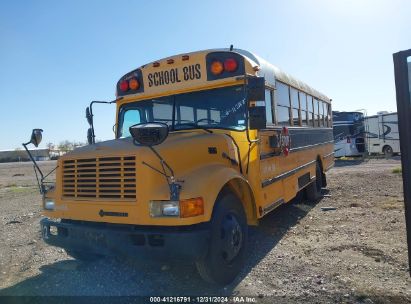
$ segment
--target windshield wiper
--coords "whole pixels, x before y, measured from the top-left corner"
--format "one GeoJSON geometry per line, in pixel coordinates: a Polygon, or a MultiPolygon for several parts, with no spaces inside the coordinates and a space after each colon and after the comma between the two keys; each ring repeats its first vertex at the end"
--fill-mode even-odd
{"type": "Polygon", "coordinates": [[[191,129],[187,129],[181,128],[183,129],[178,129],[175,127],[182,126],[194,127],[194,128],[203,130],[209,133],[213,133],[213,131],[207,128],[197,124],[197,123],[192,122],[188,122],[186,123],[185,123],[174,125],[174,130],[189,130],[191,129]]]}

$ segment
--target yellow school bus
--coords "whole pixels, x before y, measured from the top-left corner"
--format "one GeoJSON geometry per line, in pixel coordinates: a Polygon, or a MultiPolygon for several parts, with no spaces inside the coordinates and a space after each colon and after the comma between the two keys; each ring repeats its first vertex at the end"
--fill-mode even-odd
{"type": "MultiPolygon", "coordinates": [[[[61,247],[77,259],[90,259],[107,255],[129,255],[143,258],[156,256],[179,259],[190,259],[196,264],[200,274],[207,281],[219,284],[227,284],[235,278],[244,264],[248,225],[258,225],[259,219],[282,204],[289,202],[302,190],[311,199],[317,199],[326,183],[325,173],[333,166],[333,140],[330,99],[319,92],[248,51],[237,49],[212,49],[173,56],[143,65],[121,77],[116,86],[115,140],[94,143],[93,111],[86,110],[91,127],[88,134],[89,144],[64,155],[58,160],[55,185],[42,187],[44,200],[44,218],[41,222],[43,240],[52,245],[61,247]]],[[[31,142],[38,144],[38,129],[31,142]]]]}

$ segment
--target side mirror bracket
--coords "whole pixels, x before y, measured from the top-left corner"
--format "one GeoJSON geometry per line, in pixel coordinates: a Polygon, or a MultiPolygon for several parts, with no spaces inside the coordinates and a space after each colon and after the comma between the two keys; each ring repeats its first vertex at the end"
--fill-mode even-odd
{"type": "Polygon", "coordinates": [[[29,142],[25,143],[22,144],[28,154],[30,159],[33,163],[39,188],[39,190],[41,194],[45,193],[46,189],[43,183],[44,178],[45,178],[43,173],[29,150],[28,151],[27,145],[32,144],[36,147],[38,147],[42,139],[42,134],[43,130],[41,129],[33,129],[32,132],[31,137],[29,142]],[[37,171],[40,175],[40,181],[37,175],[37,171]]]}
{"type": "Polygon", "coordinates": [[[149,147],[159,160],[162,168],[162,172],[149,164],[143,162],[143,164],[147,166],[153,170],[165,176],[167,183],[169,187],[170,195],[170,200],[174,201],[178,201],[180,195],[181,185],[176,181],[173,170],[157,151],[154,146],[161,144],[168,137],[169,129],[167,124],[155,122],[150,123],[142,123],[134,125],[129,128],[130,133],[133,139],[133,143],[136,145],[140,145],[149,147]],[[170,172],[167,174],[166,168],[170,172]]]}

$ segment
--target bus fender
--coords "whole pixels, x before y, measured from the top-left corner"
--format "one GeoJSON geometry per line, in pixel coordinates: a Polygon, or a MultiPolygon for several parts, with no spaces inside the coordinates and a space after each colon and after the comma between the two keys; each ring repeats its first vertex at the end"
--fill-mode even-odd
{"type": "Polygon", "coordinates": [[[198,196],[200,194],[204,199],[206,204],[204,217],[208,222],[211,218],[215,203],[219,195],[224,191],[230,191],[237,195],[243,204],[243,207],[247,217],[247,223],[250,225],[258,225],[254,196],[251,188],[247,180],[236,170],[219,164],[198,168],[181,177],[184,180],[182,192],[182,199],[198,196]]]}

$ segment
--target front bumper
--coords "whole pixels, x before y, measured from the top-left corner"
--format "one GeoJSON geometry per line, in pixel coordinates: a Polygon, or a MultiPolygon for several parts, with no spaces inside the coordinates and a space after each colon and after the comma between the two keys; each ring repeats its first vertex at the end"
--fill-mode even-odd
{"type": "Polygon", "coordinates": [[[41,220],[41,228],[43,240],[48,244],[62,248],[109,256],[115,256],[122,255],[134,257],[147,257],[197,260],[203,258],[207,253],[209,241],[209,230],[206,226],[200,225],[196,225],[185,227],[142,227],[130,225],[99,223],[69,220],[58,222],[46,218],[41,220]]]}

